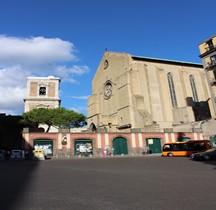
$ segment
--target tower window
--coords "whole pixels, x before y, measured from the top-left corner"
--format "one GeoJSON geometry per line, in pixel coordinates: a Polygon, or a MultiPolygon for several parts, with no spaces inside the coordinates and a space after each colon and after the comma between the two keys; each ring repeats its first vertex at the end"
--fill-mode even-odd
{"type": "Polygon", "coordinates": [[[216,63],[216,55],[214,55],[210,57],[211,61],[211,62],[214,66],[216,63]]]}
{"type": "Polygon", "coordinates": [[[208,50],[210,50],[214,48],[214,45],[212,39],[206,42],[207,47],[208,45],[208,50]]]}
{"type": "Polygon", "coordinates": [[[46,87],[40,87],[39,90],[39,95],[46,95],[46,87]]]}

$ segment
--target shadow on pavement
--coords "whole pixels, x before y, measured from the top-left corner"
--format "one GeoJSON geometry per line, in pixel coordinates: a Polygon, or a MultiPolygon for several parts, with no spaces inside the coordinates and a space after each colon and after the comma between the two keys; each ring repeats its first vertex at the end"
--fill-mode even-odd
{"type": "Polygon", "coordinates": [[[31,181],[31,177],[34,172],[36,169],[39,163],[39,161],[26,160],[11,160],[9,161],[0,161],[0,169],[1,167],[0,176],[0,205],[2,210],[13,209],[17,209],[16,204],[19,200],[25,193],[25,189],[28,188],[31,181]]]}
{"type": "Polygon", "coordinates": [[[215,167],[214,169],[216,170],[216,160],[211,160],[207,161],[203,161],[204,164],[214,165],[215,167]]]}
{"type": "Polygon", "coordinates": [[[12,150],[24,150],[28,147],[28,155],[32,149],[29,144],[25,142],[26,141],[22,138],[22,134],[23,126],[19,122],[21,118],[20,116],[7,116],[4,114],[0,114],[0,209],[3,210],[14,209],[18,209],[15,204],[19,201],[20,197],[24,196],[25,191],[29,186],[31,182],[31,178],[35,171],[40,161],[36,161],[30,160],[32,156],[25,156],[28,158],[23,160],[15,158],[12,161],[11,154],[12,150]]]}

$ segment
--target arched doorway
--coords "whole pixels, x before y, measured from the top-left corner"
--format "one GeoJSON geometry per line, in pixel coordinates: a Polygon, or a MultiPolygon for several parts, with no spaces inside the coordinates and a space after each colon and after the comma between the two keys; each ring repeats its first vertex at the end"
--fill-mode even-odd
{"type": "Polygon", "coordinates": [[[123,155],[121,154],[125,155],[128,154],[127,140],[125,138],[121,137],[118,137],[113,140],[114,155],[123,155]]]}
{"type": "Polygon", "coordinates": [[[146,146],[148,146],[150,150],[150,153],[160,153],[162,152],[161,145],[161,139],[157,138],[149,138],[147,139],[146,140],[146,146]]]}
{"type": "Polygon", "coordinates": [[[96,132],[97,130],[97,129],[94,123],[91,123],[89,127],[89,130],[93,132],[96,132]]]}

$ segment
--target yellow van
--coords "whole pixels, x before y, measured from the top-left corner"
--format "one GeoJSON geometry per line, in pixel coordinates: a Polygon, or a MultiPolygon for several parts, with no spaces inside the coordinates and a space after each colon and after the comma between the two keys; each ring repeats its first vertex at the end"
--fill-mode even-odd
{"type": "Polygon", "coordinates": [[[33,159],[40,160],[45,160],[45,158],[44,151],[40,149],[36,149],[38,150],[33,150],[33,159]]]}

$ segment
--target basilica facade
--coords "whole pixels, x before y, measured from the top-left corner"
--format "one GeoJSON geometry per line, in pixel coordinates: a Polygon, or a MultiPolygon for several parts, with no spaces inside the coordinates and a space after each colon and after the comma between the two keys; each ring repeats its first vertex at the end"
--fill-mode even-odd
{"type": "Polygon", "coordinates": [[[152,58],[147,57],[135,56],[125,53],[110,52],[106,51],[103,56],[94,77],[92,81],[92,94],[88,100],[88,124],[92,130],[99,132],[192,132],[199,132],[200,127],[200,123],[204,120],[211,118],[212,103],[209,102],[210,94],[207,81],[203,67],[201,64],[178,61],[152,58]]]}

